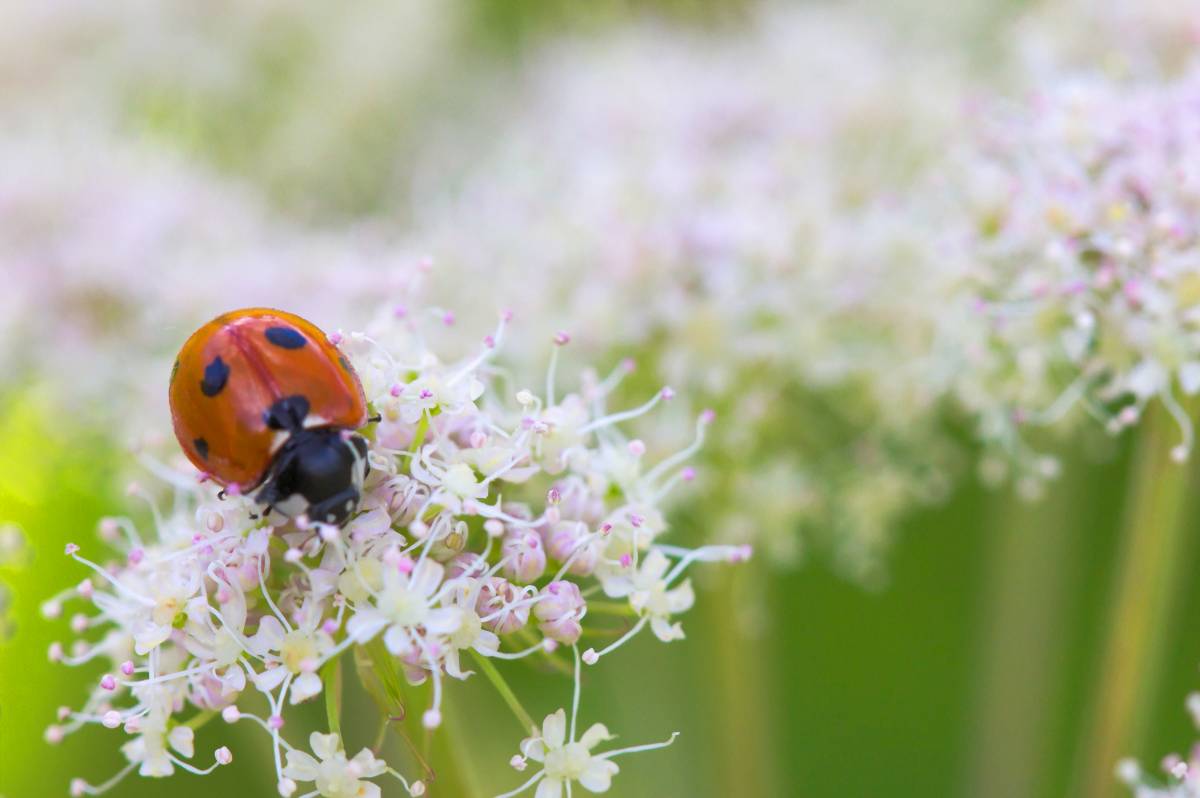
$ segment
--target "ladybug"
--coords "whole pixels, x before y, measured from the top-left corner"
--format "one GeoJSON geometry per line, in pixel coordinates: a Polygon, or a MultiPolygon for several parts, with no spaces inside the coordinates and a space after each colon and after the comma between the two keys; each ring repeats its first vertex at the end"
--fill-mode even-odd
{"type": "Polygon", "coordinates": [[[363,387],[353,367],[317,326],[294,314],[267,308],[249,308],[222,314],[193,333],[179,352],[170,378],[169,397],[174,430],[187,457],[196,467],[232,492],[254,493],[255,501],[290,518],[304,514],[313,520],[342,526],[359,505],[363,482],[369,470],[366,440],[354,432],[369,421],[363,387]]]}

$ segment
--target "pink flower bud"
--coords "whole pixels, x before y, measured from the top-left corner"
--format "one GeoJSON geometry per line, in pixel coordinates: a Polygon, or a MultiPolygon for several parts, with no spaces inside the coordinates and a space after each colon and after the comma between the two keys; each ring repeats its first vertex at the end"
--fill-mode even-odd
{"type": "Polygon", "coordinates": [[[508,579],[524,584],[534,581],[544,573],[546,566],[546,552],[538,535],[523,529],[509,533],[504,539],[501,549],[504,562],[501,570],[508,579]]]}
{"type": "Polygon", "coordinates": [[[223,720],[228,723],[234,723],[240,720],[241,714],[239,708],[235,705],[231,705],[224,708],[221,713],[223,720]]]}
{"type": "Polygon", "coordinates": [[[233,759],[232,753],[228,747],[223,746],[215,750],[215,758],[217,763],[221,765],[227,765],[231,763],[233,759]]]}
{"type": "Polygon", "coordinates": [[[539,628],[547,637],[567,645],[575,643],[583,630],[580,621],[586,610],[586,604],[576,584],[572,582],[559,580],[548,584],[541,590],[541,598],[534,606],[534,613],[539,621],[539,628]]]}
{"type": "Polygon", "coordinates": [[[497,634],[508,634],[525,627],[528,622],[531,608],[529,604],[513,607],[523,596],[523,592],[509,581],[498,576],[493,576],[484,581],[480,588],[476,604],[476,612],[480,617],[485,619],[484,626],[497,634]]]}
{"type": "Polygon", "coordinates": [[[109,691],[115,690],[117,685],[115,678],[110,674],[106,674],[100,681],[100,685],[102,689],[109,691]]]}

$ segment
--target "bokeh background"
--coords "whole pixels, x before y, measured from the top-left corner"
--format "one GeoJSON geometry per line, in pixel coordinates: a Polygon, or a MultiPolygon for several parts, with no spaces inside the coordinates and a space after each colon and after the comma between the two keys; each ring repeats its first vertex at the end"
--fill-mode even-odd
{"type": "MultiPolygon", "coordinates": [[[[748,115],[726,151],[752,177],[713,205],[745,210],[733,235],[799,249],[805,224],[775,235],[780,218],[804,218],[813,229],[874,193],[903,195],[911,178],[964,123],[964,102],[979,94],[1022,95],[1048,59],[1116,72],[1138,69],[1147,50],[1166,74],[1196,42],[1178,3],[1118,5],[1060,2],[872,2],[763,6],[750,0],[276,2],[155,3],[148,0],[64,1],[8,7],[0,35],[0,523],[0,796],[26,798],[65,794],[69,775],[99,777],[117,768],[119,753],[81,734],[54,748],[41,739],[58,706],[77,702],[93,672],[50,666],[46,647],[68,636],[66,621],[43,620],[40,602],[83,576],[61,553],[65,542],[89,540],[102,515],[150,515],[124,488],[139,472],[137,452],[169,449],[163,364],[195,325],[228,308],[257,302],[297,310],[331,329],[360,327],[378,308],[412,297],[454,309],[465,328],[504,301],[529,310],[535,331],[581,327],[580,351],[604,357],[636,356],[642,365],[629,392],[690,366],[680,349],[720,363],[760,344],[810,353],[856,335],[903,334],[904,319],[858,319],[800,342],[768,327],[739,339],[672,293],[679,271],[645,281],[595,266],[638,235],[645,248],[672,232],[639,227],[677,202],[700,213],[711,205],[675,195],[708,185],[686,171],[696,108],[748,115]],[[640,172],[658,191],[610,192],[640,172]],[[836,202],[808,197],[810,184],[832,185],[836,202]],[[593,301],[560,300],[578,282],[593,301]]],[[[749,452],[762,471],[721,453],[703,466],[699,492],[685,496],[672,519],[681,538],[697,541],[740,535],[759,547],[752,568],[704,575],[685,642],[663,647],[644,639],[589,677],[584,703],[630,741],[684,732],[672,749],[624,762],[614,796],[1082,796],[1123,794],[1112,770],[1121,755],[1152,764],[1194,737],[1182,698],[1200,683],[1200,587],[1191,579],[1200,464],[1172,464],[1165,413],[1151,410],[1137,431],[1117,438],[1083,427],[1038,442],[1059,455],[1061,476],[1042,485],[981,479],[972,464],[987,457],[971,422],[924,395],[899,401],[923,408],[918,422],[888,416],[887,380],[872,376],[883,401],[857,382],[764,378],[757,414],[727,396],[751,393],[758,376],[714,370],[695,381],[730,430],[717,452],[749,452]],[[866,435],[872,456],[824,456],[815,472],[802,465],[812,449],[855,450],[866,435]],[[737,439],[749,417],[761,432],[753,442],[737,439]]],[[[514,785],[506,762],[519,731],[486,685],[474,679],[452,695],[448,716],[463,729],[440,753],[455,765],[434,796],[488,796],[514,785]]],[[[125,782],[117,795],[274,795],[271,774],[246,755],[213,777],[125,782]]],[[[569,683],[513,670],[534,712],[558,707],[569,683]]],[[[896,289],[924,302],[920,284],[897,276],[896,289]]],[[[239,751],[266,747],[246,734],[239,751]]]]}

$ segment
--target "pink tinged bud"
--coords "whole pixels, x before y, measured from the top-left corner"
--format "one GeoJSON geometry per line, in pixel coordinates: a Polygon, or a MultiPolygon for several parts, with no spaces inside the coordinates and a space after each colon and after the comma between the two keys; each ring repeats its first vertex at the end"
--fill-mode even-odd
{"type": "Polygon", "coordinates": [[[80,549],[78,545],[74,543],[68,543],[65,547],[65,554],[68,556],[72,556],[76,554],[80,549]]]}
{"type": "Polygon", "coordinates": [[[628,452],[635,457],[640,457],[646,453],[646,447],[643,441],[639,439],[634,439],[628,443],[628,452]]]}
{"type": "Polygon", "coordinates": [[[433,397],[433,393],[428,389],[422,389],[419,394],[419,398],[423,400],[429,399],[433,397]]]}
{"type": "Polygon", "coordinates": [[[546,553],[538,536],[532,533],[515,532],[508,535],[504,540],[501,547],[503,563],[501,570],[508,579],[521,583],[528,583],[534,581],[544,573],[546,566],[546,553]]]}
{"type": "Polygon", "coordinates": [[[396,305],[393,309],[393,316],[398,319],[401,319],[407,316],[408,310],[406,306],[402,305],[396,305]]]}
{"type": "Polygon", "coordinates": [[[403,392],[403,386],[399,384],[394,384],[389,388],[389,393],[392,397],[397,398],[401,396],[403,392]]]}
{"type": "Polygon", "coordinates": [[[231,483],[226,488],[226,492],[228,496],[236,498],[242,496],[242,489],[238,483],[231,483]]]}
{"type": "Polygon", "coordinates": [[[74,798],[80,798],[86,794],[89,785],[82,779],[76,778],[71,780],[70,785],[70,795],[74,798]]]}
{"type": "Polygon", "coordinates": [[[70,708],[66,706],[61,706],[57,709],[56,714],[57,720],[61,722],[66,720],[70,716],[71,712],[70,708]]]}
{"type": "Polygon", "coordinates": [[[582,658],[583,662],[588,665],[593,665],[598,662],[599,656],[593,648],[589,648],[583,653],[582,658]]]}
{"type": "Polygon", "coordinates": [[[120,713],[115,710],[109,710],[102,715],[102,723],[106,728],[115,729],[121,726],[122,720],[120,713]]]}
{"type": "Polygon", "coordinates": [[[501,313],[501,319],[506,323],[512,321],[514,316],[514,312],[510,309],[504,309],[501,313]]]}
{"type": "Polygon", "coordinates": [[[542,646],[543,650],[547,653],[553,653],[559,648],[559,644],[556,640],[549,638],[543,639],[542,646]]]}
{"type": "Polygon", "coordinates": [[[566,332],[560,331],[555,334],[553,339],[554,343],[559,346],[563,346],[570,342],[570,335],[566,332]]]}
{"type": "Polygon", "coordinates": [[[45,730],[43,737],[48,744],[55,745],[61,742],[66,734],[60,726],[52,725],[45,730]]]}
{"type": "Polygon", "coordinates": [[[89,618],[85,615],[80,613],[73,616],[70,624],[73,631],[77,634],[83,633],[88,627],[89,618]]]}
{"type": "Polygon", "coordinates": [[[60,603],[54,600],[49,600],[42,604],[40,609],[43,616],[48,619],[56,619],[62,614],[62,607],[60,603]]]}
{"type": "Polygon", "coordinates": [[[701,414],[699,419],[702,424],[707,425],[711,424],[716,419],[716,414],[714,410],[710,409],[705,409],[701,414]]]}
{"type": "Polygon", "coordinates": [[[128,734],[138,734],[141,730],[140,718],[135,717],[131,717],[124,723],[124,731],[128,734]]]}
{"type": "Polygon", "coordinates": [[[613,526],[611,523],[605,522],[600,526],[599,531],[602,536],[607,536],[612,532],[613,526]]]}
{"type": "Polygon", "coordinates": [[[127,556],[127,561],[129,565],[134,566],[138,565],[144,559],[145,553],[143,549],[139,548],[133,548],[127,556]]]}
{"type": "Polygon", "coordinates": [[[409,794],[415,798],[419,798],[425,794],[426,790],[424,783],[420,779],[411,783],[409,787],[409,794]]]}
{"type": "Polygon", "coordinates": [[[490,519],[484,522],[484,530],[489,536],[498,537],[504,533],[504,526],[498,519],[490,519]]]}
{"type": "Polygon", "coordinates": [[[285,553],[284,560],[289,563],[294,564],[299,563],[303,558],[303,554],[301,550],[293,547],[288,549],[285,553]]]}
{"type": "Polygon", "coordinates": [[[628,519],[631,525],[636,528],[640,528],[644,522],[644,518],[640,515],[633,513],[628,514],[628,519]]]}
{"type": "Polygon", "coordinates": [[[749,544],[743,544],[743,545],[736,547],[729,557],[729,561],[734,563],[747,561],[751,558],[753,551],[753,547],[749,544]]]}
{"type": "Polygon", "coordinates": [[[231,705],[224,708],[221,713],[223,720],[228,723],[234,723],[240,720],[241,714],[239,708],[235,705],[231,705]]]}
{"type": "Polygon", "coordinates": [[[630,553],[625,553],[620,556],[619,561],[623,568],[629,568],[632,564],[632,557],[630,553]]]}
{"type": "Polygon", "coordinates": [[[290,798],[297,791],[297,786],[295,782],[287,777],[278,782],[277,789],[280,795],[284,798],[290,798]]]}
{"type": "Polygon", "coordinates": [[[100,681],[100,685],[102,689],[109,691],[115,690],[117,685],[115,678],[110,674],[106,674],[100,681]]]}
{"type": "Polygon", "coordinates": [[[61,662],[64,656],[64,651],[60,642],[54,642],[49,646],[48,653],[48,659],[52,662],[61,662]]]}
{"type": "Polygon", "coordinates": [[[284,719],[279,715],[271,715],[267,722],[270,729],[277,730],[283,729],[284,724],[284,719]]]}
{"type": "Polygon", "coordinates": [[[436,709],[430,709],[425,712],[422,717],[423,726],[428,729],[434,729],[440,727],[442,720],[441,713],[436,709]]]}
{"type": "Polygon", "coordinates": [[[119,533],[119,526],[115,519],[109,518],[103,518],[98,525],[98,531],[101,538],[107,542],[115,540],[119,533]]]}
{"type": "Polygon", "coordinates": [[[469,444],[471,447],[476,449],[484,447],[488,441],[488,437],[483,431],[474,431],[469,438],[469,444]]]}
{"type": "Polygon", "coordinates": [[[79,595],[84,598],[91,598],[94,592],[94,585],[90,579],[84,579],[77,588],[79,595]]]}
{"type": "Polygon", "coordinates": [[[483,342],[484,346],[489,349],[495,348],[495,341],[494,337],[490,333],[484,337],[483,342]]]}
{"type": "Polygon", "coordinates": [[[228,588],[222,587],[217,590],[216,598],[220,604],[226,604],[232,599],[232,595],[228,588]]]}
{"type": "Polygon", "coordinates": [[[399,572],[405,574],[411,574],[415,566],[415,562],[407,555],[403,555],[397,562],[396,567],[399,572]]]}
{"type": "Polygon", "coordinates": [[[121,664],[120,669],[125,676],[132,676],[135,671],[135,665],[131,660],[127,660],[121,664]]]}
{"type": "Polygon", "coordinates": [[[689,466],[684,468],[681,473],[681,477],[684,481],[689,482],[693,481],[696,476],[696,472],[695,468],[689,466]]]}
{"type": "Polygon", "coordinates": [[[320,537],[326,542],[335,542],[340,536],[338,527],[328,524],[322,524],[320,527],[320,537]]]}
{"type": "Polygon", "coordinates": [[[557,487],[551,487],[547,493],[547,502],[551,505],[558,505],[562,497],[561,492],[557,487]]]}
{"type": "Polygon", "coordinates": [[[232,753],[228,747],[223,746],[215,750],[215,758],[217,763],[221,765],[228,765],[233,761],[233,757],[232,753]]]}
{"type": "Polygon", "coordinates": [[[322,625],[322,630],[327,634],[332,635],[338,630],[338,622],[334,619],[331,618],[324,621],[322,625]]]}
{"type": "Polygon", "coordinates": [[[339,346],[344,339],[342,334],[340,331],[336,331],[329,335],[328,338],[329,343],[334,346],[339,346]]]}
{"type": "Polygon", "coordinates": [[[539,629],[548,637],[567,645],[574,644],[583,630],[579,621],[583,616],[586,606],[576,583],[561,580],[549,583],[541,592],[541,599],[534,606],[534,613],[539,621],[539,629]]]}
{"type": "Polygon", "coordinates": [[[621,361],[621,369],[627,373],[631,373],[636,370],[636,361],[632,358],[626,358],[621,361]]]}
{"type": "Polygon", "coordinates": [[[527,766],[526,759],[519,755],[515,755],[510,759],[509,763],[511,767],[518,771],[524,771],[527,766]]]}
{"type": "Polygon", "coordinates": [[[455,314],[451,311],[446,311],[443,315],[442,320],[445,325],[450,326],[454,325],[456,319],[455,314]]]}
{"type": "Polygon", "coordinates": [[[671,387],[667,386],[660,391],[660,396],[663,401],[668,401],[674,398],[675,394],[674,390],[671,387]]]}
{"type": "Polygon", "coordinates": [[[224,518],[221,514],[213,512],[209,514],[206,520],[206,527],[210,532],[215,533],[222,531],[225,523],[224,518]]]}

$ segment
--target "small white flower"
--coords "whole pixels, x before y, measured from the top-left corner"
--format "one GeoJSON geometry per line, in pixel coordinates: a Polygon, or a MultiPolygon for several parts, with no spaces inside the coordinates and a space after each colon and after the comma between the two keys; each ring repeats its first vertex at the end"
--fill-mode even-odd
{"type": "Polygon", "coordinates": [[[311,750],[315,753],[317,758],[298,750],[288,751],[286,758],[287,763],[283,770],[283,776],[297,782],[314,782],[317,793],[325,798],[379,798],[381,791],[378,785],[365,780],[381,775],[387,771],[386,763],[374,757],[369,749],[364,748],[350,760],[346,758],[338,735],[313,733],[309,738],[311,750]]]}

